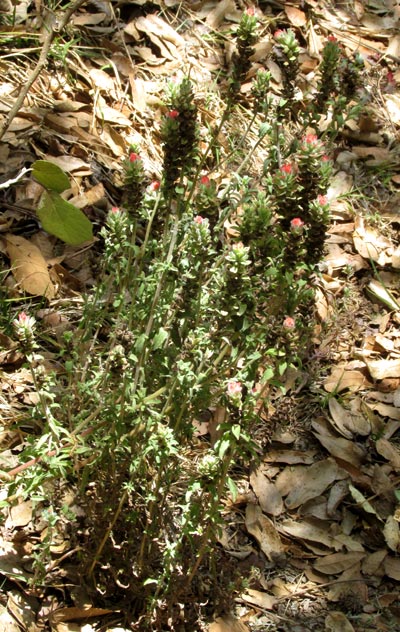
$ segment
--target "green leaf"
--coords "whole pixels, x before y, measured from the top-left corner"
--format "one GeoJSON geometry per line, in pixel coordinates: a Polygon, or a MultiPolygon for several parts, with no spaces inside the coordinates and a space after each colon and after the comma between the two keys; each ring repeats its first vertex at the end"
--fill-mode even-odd
{"type": "Polygon", "coordinates": [[[68,177],[62,169],[53,163],[45,160],[38,160],[33,163],[32,168],[32,175],[37,182],[47,189],[61,193],[67,189],[69,189],[71,185],[68,177]]]}
{"type": "Polygon", "coordinates": [[[233,424],[231,428],[232,433],[237,440],[239,440],[241,433],[241,428],[239,424],[233,424]]]}
{"type": "Polygon", "coordinates": [[[157,349],[161,348],[164,342],[168,337],[168,333],[162,326],[154,337],[153,342],[153,350],[157,350],[157,349]]]}
{"type": "Polygon", "coordinates": [[[226,478],[227,485],[231,493],[233,502],[235,502],[237,498],[238,494],[238,490],[236,485],[233,480],[229,477],[226,478]]]}
{"type": "Polygon", "coordinates": [[[225,439],[221,439],[218,445],[218,455],[221,460],[230,446],[230,441],[225,439]]]}
{"type": "Polygon", "coordinates": [[[84,242],[91,240],[93,236],[92,229],[92,224],[82,211],[62,198],[56,191],[45,191],[42,195],[37,213],[44,230],[60,239],[70,245],[78,245],[84,242]]]}

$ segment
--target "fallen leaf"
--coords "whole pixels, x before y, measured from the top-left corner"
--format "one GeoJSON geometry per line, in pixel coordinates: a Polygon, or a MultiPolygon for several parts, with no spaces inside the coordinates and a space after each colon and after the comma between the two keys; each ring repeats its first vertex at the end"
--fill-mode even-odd
{"type": "Polygon", "coordinates": [[[330,575],[336,575],[352,567],[357,563],[364,559],[366,555],[365,552],[352,551],[344,553],[340,552],[322,557],[316,560],[313,567],[316,571],[330,575]]]}
{"type": "Polygon", "coordinates": [[[257,505],[253,504],[248,504],[246,508],[245,524],[248,531],[257,541],[261,549],[270,561],[275,562],[284,557],[285,553],[285,548],[277,531],[273,523],[270,519],[263,515],[261,508],[257,505]]]}
{"type": "Polygon", "coordinates": [[[312,426],[314,430],[314,434],[320,442],[328,451],[331,455],[341,460],[349,463],[358,468],[359,468],[365,459],[366,454],[363,448],[354,442],[338,436],[331,431],[327,424],[322,422],[322,419],[312,421],[312,426]]]}
{"type": "Polygon", "coordinates": [[[400,527],[399,523],[393,516],[389,516],[386,521],[383,531],[386,543],[390,549],[394,552],[398,552],[400,544],[400,527]]]}
{"type": "Polygon", "coordinates": [[[376,441],[376,449],[379,454],[389,461],[396,470],[400,470],[400,452],[386,439],[381,438],[376,441]]]}
{"type": "Polygon", "coordinates": [[[325,628],[326,632],[354,632],[354,628],[345,615],[341,612],[332,611],[325,617],[325,628]]]}
{"type": "Polygon", "coordinates": [[[32,295],[43,296],[50,300],[55,296],[56,290],[51,280],[46,262],[39,249],[24,237],[8,234],[5,236],[7,252],[11,262],[12,272],[17,282],[23,290],[32,295]]]}
{"type": "Polygon", "coordinates": [[[260,591],[248,588],[246,592],[241,595],[242,599],[248,603],[259,607],[266,610],[272,610],[275,606],[278,601],[276,597],[265,592],[260,591]]]}
{"type": "Polygon", "coordinates": [[[293,509],[298,507],[313,498],[322,494],[329,485],[336,479],[338,472],[338,467],[336,463],[333,459],[327,458],[299,471],[300,468],[295,468],[298,472],[295,482],[286,499],[285,504],[288,509],[293,509]]]}
{"type": "Polygon", "coordinates": [[[249,628],[243,623],[232,615],[225,615],[216,619],[209,627],[209,632],[248,632],[249,628]]]}
{"type": "Polygon", "coordinates": [[[380,380],[391,377],[400,377],[400,359],[393,359],[371,360],[366,359],[367,366],[372,378],[376,380],[380,380]]]}
{"type": "Polygon", "coordinates": [[[368,380],[365,374],[360,370],[349,369],[344,366],[333,368],[331,374],[326,379],[324,383],[324,387],[327,392],[333,392],[338,393],[347,390],[354,393],[361,389],[367,388],[373,385],[368,380]]]}
{"type": "Polygon", "coordinates": [[[304,26],[307,21],[306,14],[299,9],[293,6],[289,5],[285,3],[284,6],[284,10],[291,24],[296,27],[304,26]]]}
{"type": "Polygon", "coordinates": [[[400,557],[387,556],[384,561],[384,568],[386,575],[395,580],[400,581],[400,557]]]}
{"type": "Polygon", "coordinates": [[[329,399],[329,410],[331,414],[335,429],[344,437],[347,439],[353,439],[354,435],[368,436],[371,430],[368,419],[361,415],[356,415],[347,410],[333,397],[329,399]]]}
{"type": "Polygon", "coordinates": [[[262,509],[265,513],[277,516],[281,514],[283,510],[283,502],[281,494],[275,484],[269,481],[259,467],[256,472],[252,472],[250,476],[250,483],[262,509]]]}

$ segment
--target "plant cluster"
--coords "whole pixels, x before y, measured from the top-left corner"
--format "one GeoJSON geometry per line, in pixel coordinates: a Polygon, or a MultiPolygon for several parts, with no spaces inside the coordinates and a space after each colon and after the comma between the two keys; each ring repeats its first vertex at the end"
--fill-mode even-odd
{"type": "MultiPolygon", "coordinates": [[[[253,81],[254,114],[250,125],[260,125],[259,141],[266,159],[259,176],[242,175],[252,151],[239,166],[233,162],[234,178],[221,192],[205,159],[212,147],[203,154],[198,150],[199,120],[192,84],[188,78],[170,85],[161,133],[164,156],[162,181],[147,184],[139,148],[131,148],[124,163],[124,191],[122,207],[111,209],[101,233],[104,243],[101,279],[95,291],[87,299],[78,333],[67,335],[62,356],[65,376],[55,378],[54,396],[47,403],[51,416],[41,438],[25,450],[24,459],[41,456],[36,468],[26,470],[17,483],[30,492],[43,462],[47,477],[72,477],[80,483],[78,502],[85,506],[87,536],[81,562],[87,577],[101,594],[115,593],[133,598],[132,615],[143,629],[164,629],[166,619],[174,617],[174,605],[188,598],[193,581],[218,535],[226,492],[236,493],[232,465],[245,467],[256,452],[251,435],[272,384],[280,386],[288,365],[300,363],[307,351],[313,294],[313,281],[318,272],[330,210],[325,195],[332,168],[328,135],[337,131],[338,111],[343,119],[349,107],[348,95],[338,105],[340,87],[335,78],[342,64],[335,42],[328,42],[321,68],[321,83],[316,104],[296,113],[296,124],[282,117],[283,108],[295,111],[294,93],[298,69],[298,44],[292,31],[274,35],[285,72],[284,93],[280,99],[271,95],[269,72],[260,72],[253,81]],[[219,420],[212,439],[198,439],[198,422],[208,416],[219,420]],[[328,112],[336,114],[328,120],[322,139],[318,125],[328,112]],[[233,230],[228,233],[223,229],[228,221],[233,230]]],[[[257,33],[257,19],[247,11],[238,27],[238,47],[227,91],[227,113],[231,112],[237,91],[247,72],[257,33]]],[[[16,324],[22,345],[32,345],[35,331],[21,314],[16,324]]]]}

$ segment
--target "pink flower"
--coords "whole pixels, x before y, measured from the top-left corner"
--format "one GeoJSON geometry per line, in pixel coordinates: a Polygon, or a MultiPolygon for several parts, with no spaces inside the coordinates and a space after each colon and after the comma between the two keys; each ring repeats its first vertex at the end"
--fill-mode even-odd
{"type": "Polygon", "coordinates": [[[200,183],[205,186],[211,185],[210,184],[210,179],[207,175],[203,175],[200,180],[200,183]]]}
{"type": "Polygon", "coordinates": [[[141,160],[140,156],[137,153],[133,152],[131,154],[130,152],[129,160],[130,162],[134,162],[138,160],[141,160]]]}
{"type": "Polygon", "coordinates": [[[321,157],[321,161],[324,162],[328,162],[330,161],[330,157],[328,155],[324,155],[321,157]]]}
{"type": "Polygon", "coordinates": [[[232,380],[228,382],[227,387],[227,392],[228,396],[234,398],[238,398],[242,393],[242,384],[238,381],[236,381],[232,380]]]}
{"type": "Polygon", "coordinates": [[[280,171],[285,174],[290,174],[293,172],[293,168],[291,164],[289,163],[285,163],[280,167],[280,171]]]}
{"type": "Polygon", "coordinates": [[[204,223],[206,220],[202,216],[198,215],[199,216],[194,217],[194,222],[200,225],[204,223]]]}
{"type": "Polygon", "coordinates": [[[288,316],[284,319],[283,323],[283,327],[287,329],[294,329],[295,327],[295,322],[294,318],[288,316]]]}
{"type": "Polygon", "coordinates": [[[290,223],[291,229],[297,231],[302,228],[304,227],[304,221],[301,219],[297,217],[295,218],[293,218],[290,223]]]}
{"type": "Polygon", "coordinates": [[[111,212],[114,214],[119,212],[120,211],[119,207],[114,206],[111,208],[111,212]]]}
{"type": "Polygon", "coordinates": [[[18,314],[18,322],[21,324],[25,324],[27,321],[29,317],[28,316],[26,313],[26,312],[23,311],[18,314]]]}
{"type": "Polygon", "coordinates": [[[330,42],[337,42],[337,38],[333,35],[332,34],[328,36],[327,40],[330,42]]]}
{"type": "Polygon", "coordinates": [[[279,39],[286,34],[284,30],[280,29],[279,29],[274,32],[274,37],[275,39],[279,39]]]}
{"type": "Polygon", "coordinates": [[[315,134],[310,133],[310,134],[305,135],[303,138],[303,142],[306,144],[310,145],[314,145],[318,144],[318,136],[315,134]]]}
{"type": "Polygon", "coordinates": [[[320,204],[322,206],[326,205],[328,202],[328,200],[326,196],[324,195],[318,195],[317,200],[319,205],[320,204]]]}
{"type": "Polygon", "coordinates": [[[248,7],[246,10],[246,14],[250,16],[254,16],[255,15],[255,11],[254,7],[248,7]]]}
{"type": "Polygon", "coordinates": [[[153,181],[150,186],[151,190],[156,191],[158,191],[161,185],[159,181],[153,181]]]}
{"type": "Polygon", "coordinates": [[[168,117],[172,119],[176,119],[179,115],[179,113],[176,109],[172,109],[174,110],[169,111],[167,115],[168,117]]]}

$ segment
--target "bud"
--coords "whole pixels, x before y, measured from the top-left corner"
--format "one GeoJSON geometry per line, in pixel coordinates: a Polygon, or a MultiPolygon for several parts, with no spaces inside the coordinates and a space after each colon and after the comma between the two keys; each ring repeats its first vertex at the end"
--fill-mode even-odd
{"type": "Polygon", "coordinates": [[[120,208],[115,206],[114,205],[111,209],[111,213],[113,213],[114,214],[119,212],[120,210],[120,208]]]}
{"type": "Polygon", "coordinates": [[[210,179],[207,175],[203,175],[200,180],[200,183],[205,186],[209,186],[210,184],[210,179]]]}
{"type": "Polygon", "coordinates": [[[199,215],[195,217],[194,218],[194,222],[200,225],[206,222],[206,219],[199,215]]]}
{"type": "Polygon", "coordinates": [[[322,206],[324,206],[328,204],[328,200],[326,196],[324,195],[318,195],[317,198],[318,204],[322,206]]]}
{"type": "Polygon", "coordinates": [[[248,7],[246,10],[246,14],[250,16],[254,16],[255,14],[255,8],[253,7],[248,7]]]}
{"type": "Polygon", "coordinates": [[[297,217],[291,220],[290,225],[291,232],[295,233],[296,234],[301,234],[303,231],[304,225],[304,221],[297,217]]]}
{"type": "Polygon", "coordinates": [[[141,160],[140,156],[136,153],[135,152],[131,152],[129,158],[129,162],[136,162],[137,160],[141,160]]]}
{"type": "Polygon", "coordinates": [[[290,330],[295,328],[295,322],[294,318],[288,316],[284,319],[283,323],[283,327],[286,329],[290,330]]]}
{"type": "Polygon", "coordinates": [[[228,397],[236,402],[237,402],[241,399],[242,391],[242,385],[239,381],[231,380],[230,380],[227,385],[227,393],[228,397]]]}
{"type": "Polygon", "coordinates": [[[176,109],[172,109],[174,110],[169,111],[167,115],[168,117],[172,119],[176,119],[179,115],[179,113],[176,109]]]}
{"type": "Polygon", "coordinates": [[[280,167],[280,171],[284,174],[291,174],[293,171],[293,166],[289,163],[285,163],[280,167]]]}
{"type": "Polygon", "coordinates": [[[158,191],[160,187],[161,186],[159,181],[153,181],[150,186],[151,190],[154,191],[158,191]]]}

